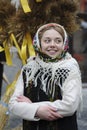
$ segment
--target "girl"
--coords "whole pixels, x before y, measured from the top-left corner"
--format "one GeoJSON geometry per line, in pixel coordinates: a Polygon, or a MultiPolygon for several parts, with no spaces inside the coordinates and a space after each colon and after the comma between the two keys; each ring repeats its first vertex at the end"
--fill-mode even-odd
{"type": "Polygon", "coordinates": [[[77,121],[76,117],[77,111],[80,106],[82,95],[81,87],[82,87],[81,81],[81,77],[79,67],[77,61],[67,52],[68,46],[68,39],[67,34],[65,30],[61,25],[54,23],[51,23],[44,25],[38,29],[33,41],[34,48],[37,54],[36,57],[33,57],[29,58],[28,63],[23,67],[20,75],[16,84],[15,92],[14,93],[10,100],[9,105],[9,110],[14,114],[21,117],[23,120],[23,130],[78,130],[77,125],[77,121]]]}

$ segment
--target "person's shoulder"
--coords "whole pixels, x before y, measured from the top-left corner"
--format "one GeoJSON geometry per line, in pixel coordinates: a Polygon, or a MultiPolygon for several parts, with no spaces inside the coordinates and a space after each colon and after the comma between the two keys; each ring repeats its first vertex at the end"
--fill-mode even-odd
{"type": "Polygon", "coordinates": [[[33,66],[36,59],[36,57],[34,56],[32,56],[27,59],[27,63],[23,66],[23,69],[30,67],[28,66],[33,66]]]}
{"type": "Polygon", "coordinates": [[[27,59],[27,64],[36,60],[36,56],[32,56],[27,59]]]}
{"type": "Polygon", "coordinates": [[[66,65],[69,70],[70,70],[70,74],[72,75],[73,74],[79,76],[81,76],[80,66],[79,66],[78,62],[72,55],[68,53],[68,57],[69,57],[66,61],[66,65]]]}
{"type": "Polygon", "coordinates": [[[73,63],[74,64],[78,64],[78,61],[69,53],[66,54],[66,59],[70,61],[69,62],[73,63]]]}

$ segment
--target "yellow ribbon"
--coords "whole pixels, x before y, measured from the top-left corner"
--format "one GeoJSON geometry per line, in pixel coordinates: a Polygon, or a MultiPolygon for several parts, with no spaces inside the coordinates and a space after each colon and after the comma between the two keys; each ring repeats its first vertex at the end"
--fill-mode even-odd
{"type": "Polygon", "coordinates": [[[23,39],[23,44],[22,42],[21,50],[22,58],[26,61],[28,60],[26,59],[30,56],[35,56],[35,53],[32,43],[31,35],[28,33],[26,33],[23,39]]]}
{"type": "Polygon", "coordinates": [[[12,58],[11,57],[9,45],[8,44],[6,39],[3,43],[4,48],[5,52],[6,59],[7,65],[12,65],[12,58]]]}
{"type": "Polygon", "coordinates": [[[28,46],[29,55],[31,56],[35,56],[35,52],[33,47],[32,40],[30,33],[26,33],[26,36],[25,36],[27,40],[28,46]]]}
{"type": "Polygon", "coordinates": [[[26,33],[23,39],[23,44],[22,42],[21,50],[18,44],[14,35],[15,34],[11,34],[11,41],[13,41],[18,51],[18,52],[23,64],[26,64],[26,59],[27,61],[28,56],[35,56],[35,52],[32,44],[32,39],[30,33],[26,33]],[[28,50],[27,51],[27,49],[28,49],[28,50]]]}
{"type": "Polygon", "coordinates": [[[36,2],[42,2],[42,0],[36,0],[36,2]]]}
{"type": "Polygon", "coordinates": [[[25,36],[24,37],[23,42],[21,48],[21,52],[22,56],[25,61],[27,60],[27,55],[28,57],[27,52],[27,40],[25,36]]]}
{"type": "Polygon", "coordinates": [[[31,9],[30,8],[27,0],[20,0],[21,2],[22,7],[25,13],[31,12],[31,9]]]}
{"type": "Polygon", "coordinates": [[[0,31],[2,31],[2,27],[0,25],[0,31]]]}
{"type": "Polygon", "coordinates": [[[18,44],[14,35],[15,34],[11,34],[10,39],[11,37],[11,39],[14,43],[18,51],[19,55],[22,60],[22,63],[25,64],[25,62],[26,64],[25,59],[23,59],[23,57],[21,53],[21,50],[18,44]]]}
{"type": "Polygon", "coordinates": [[[20,71],[18,71],[13,82],[6,87],[6,91],[5,95],[10,97],[14,91],[16,82],[17,82],[18,77],[20,73],[20,71]]]}
{"type": "Polygon", "coordinates": [[[4,48],[0,46],[0,52],[4,51],[4,48]]]}

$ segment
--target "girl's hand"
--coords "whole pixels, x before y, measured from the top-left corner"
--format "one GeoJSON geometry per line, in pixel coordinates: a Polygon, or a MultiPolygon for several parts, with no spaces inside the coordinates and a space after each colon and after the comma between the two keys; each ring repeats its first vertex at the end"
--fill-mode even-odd
{"type": "Polygon", "coordinates": [[[44,106],[40,106],[37,111],[35,116],[40,118],[41,119],[47,120],[50,121],[55,120],[59,118],[63,118],[62,117],[59,113],[58,115],[57,109],[51,106],[46,106],[48,105],[44,106]]]}
{"type": "Polygon", "coordinates": [[[21,95],[19,96],[18,96],[16,100],[19,102],[25,102],[32,103],[32,101],[28,98],[22,95],[21,95]]]}

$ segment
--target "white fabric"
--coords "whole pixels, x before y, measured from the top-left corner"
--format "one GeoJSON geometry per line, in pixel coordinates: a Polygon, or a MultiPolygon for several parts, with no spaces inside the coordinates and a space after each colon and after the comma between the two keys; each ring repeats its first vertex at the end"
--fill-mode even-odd
{"type": "MultiPolygon", "coordinates": [[[[43,29],[47,28],[48,27],[56,27],[61,28],[61,29],[64,33],[64,40],[63,45],[64,43],[63,53],[66,52],[69,47],[68,44],[68,37],[67,33],[64,28],[64,27],[58,24],[54,23],[50,23],[46,24],[40,27],[37,31],[34,37],[33,42],[34,49],[36,50],[37,54],[39,53],[37,52],[41,52],[42,53],[40,40],[39,37],[39,32],[43,29]]],[[[61,57],[61,55],[60,55],[59,55],[56,57],[54,58],[61,57]]],[[[52,59],[53,59],[53,58],[52,57],[52,59]]]]}
{"type": "MultiPolygon", "coordinates": [[[[24,119],[31,120],[40,120],[35,118],[35,114],[40,105],[44,105],[46,104],[51,105],[57,108],[59,114],[61,114],[64,118],[64,116],[68,116],[72,115],[75,111],[77,111],[80,106],[81,106],[80,104],[82,101],[82,89],[81,76],[79,68],[77,61],[68,54],[67,54],[66,58],[62,60],[57,62],[58,63],[47,63],[40,61],[41,65],[46,66],[52,66],[54,71],[58,67],[63,68],[65,67],[70,69],[71,70],[68,77],[61,88],[62,96],[62,100],[57,100],[53,102],[40,102],[29,104],[31,103],[23,103],[25,102],[19,103],[16,100],[16,99],[18,95],[23,95],[23,81],[21,73],[20,76],[18,80],[16,85],[16,89],[13,95],[10,100],[9,105],[9,110],[14,114],[19,116],[24,119]]],[[[38,56],[35,61],[32,61],[32,57],[30,60],[29,58],[29,63],[25,66],[28,66],[30,63],[33,67],[34,69],[35,62],[39,61],[38,56]]]]}

